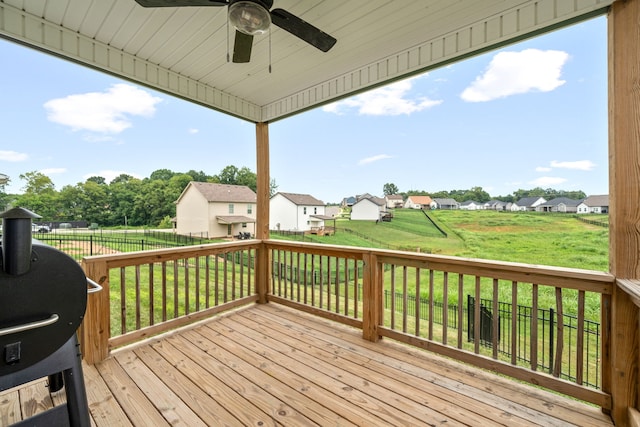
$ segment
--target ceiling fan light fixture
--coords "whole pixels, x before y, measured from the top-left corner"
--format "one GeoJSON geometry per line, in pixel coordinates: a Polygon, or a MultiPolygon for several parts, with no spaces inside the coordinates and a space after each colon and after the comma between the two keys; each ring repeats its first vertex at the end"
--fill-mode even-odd
{"type": "Polygon", "coordinates": [[[268,29],[271,23],[271,18],[268,10],[267,10],[259,4],[251,1],[236,1],[229,6],[228,10],[229,20],[234,27],[239,31],[248,35],[257,35],[265,33],[268,29]]]}

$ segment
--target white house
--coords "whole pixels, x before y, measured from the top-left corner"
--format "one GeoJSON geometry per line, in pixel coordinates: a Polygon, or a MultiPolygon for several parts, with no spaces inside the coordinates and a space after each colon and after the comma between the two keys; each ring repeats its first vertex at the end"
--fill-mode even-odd
{"type": "Polygon", "coordinates": [[[542,197],[528,197],[522,198],[513,204],[510,211],[535,211],[538,206],[544,203],[546,203],[546,199],[542,197]]]}
{"type": "Polygon", "coordinates": [[[586,198],[578,205],[577,210],[577,214],[598,213],[603,214],[609,212],[609,195],[594,195],[586,198]]]}
{"type": "Polygon", "coordinates": [[[385,199],[387,209],[401,208],[403,207],[404,201],[402,195],[395,194],[393,195],[385,195],[385,199]]]}
{"type": "Polygon", "coordinates": [[[352,206],[351,216],[351,220],[365,220],[376,221],[381,220],[383,214],[386,213],[386,203],[384,199],[373,197],[368,197],[366,198],[362,198],[352,206]]]}
{"type": "Polygon", "coordinates": [[[412,209],[431,209],[432,200],[430,196],[417,196],[409,196],[405,202],[404,207],[412,209]]]}
{"type": "Polygon", "coordinates": [[[485,208],[483,203],[476,202],[471,200],[463,202],[462,202],[459,207],[462,210],[482,210],[485,208]]]}
{"type": "Polygon", "coordinates": [[[192,181],[185,188],[176,202],[176,233],[184,235],[203,235],[213,238],[234,236],[242,233],[255,234],[256,210],[256,193],[246,186],[197,182],[192,181]]]}
{"type": "Polygon", "coordinates": [[[324,227],[324,219],[332,219],[325,215],[325,204],[321,201],[308,194],[300,194],[279,192],[270,198],[270,229],[275,230],[307,231],[324,227]]]}

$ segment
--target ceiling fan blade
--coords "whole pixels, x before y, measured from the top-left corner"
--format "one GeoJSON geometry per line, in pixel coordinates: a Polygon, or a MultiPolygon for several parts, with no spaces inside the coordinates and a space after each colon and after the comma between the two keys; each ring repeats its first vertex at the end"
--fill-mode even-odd
{"type": "Polygon", "coordinates": [[[233,53],[233,57],[232,62],[237,63],[249,63],[252,49],[253,36],[245,34],[237,30],[236,30],[233,53]]]}
{"type": "Polygon", "coordinates": [[[327,52],[334,46],[337,40],[333,37],[298,17],[283,9],[275,9],[270,12],[272,20],[272,23],[294,35],[322,51],[327,52]]]}
{"type": "Polygon", "coordinates": [[[173,7],[196,6],[227,6],[229,2],[228,0],[134,0],[143,7],[173,7]]]}

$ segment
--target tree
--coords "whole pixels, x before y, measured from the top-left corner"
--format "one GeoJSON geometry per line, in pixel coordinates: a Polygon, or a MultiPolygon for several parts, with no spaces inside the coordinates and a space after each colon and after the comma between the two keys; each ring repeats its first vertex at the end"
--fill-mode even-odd
{"type": "Polygon", "coordinates": [[[104,177],[98,176],[92,176],[88,178],[87,178],[86,182],[93,182],[100,185],[107,185],[106,180],[104,177]]]}
{"type": "Polygon", "coordinates": [[[244,185],[250,188],[255,192],[257,188],[257,175],[247,167],[243,167],[239,169],[233,165],[228,165],[218,175],[213,177],[214,181],[222,184],[239,185],[244,185]]]}
{"type": "Polygon", "coordinates": [[[383,187],[383,193],[385,196],[390,195],[394,195],[399,193],[399,189],[398,188],[395,184],[391,183],[385,183],[383,187]]]}
{"type": "Polygon", "coordinates": [[[149,179],[153,181],[156,180],[160,180],[167,181],[172,178],[175,174],[174,172],[168,169],[159,169],[153,172],[150,174],[149,179]]]}
{"type": "Polygon", "coordinates": [[[229,184],[234,185],[237,183],[238,169],[235,165],[229,165],[224,168],[216,177],[219,183],[224,184],[229,184]]]}
{"type": "Polygon", "coordinates": [[[187,175],[191,176],[192,180],[192,181],[201,182],[212,182],[213,178],[212,176],[208,175],[202,171],[189,170],[186,174],[187,175]]]}
{"type": "Polygon", "coordinates": [[[39,215],[45,220],[55,220],[59,215],[60,208],[54,185],[50,178],[40,172],[34,171],[19,175],[20,179],[27,181],[23,189],[24,193],[16,198],[16,205],[26,208],[39,215]]]}
{"type": "Polygon", "coordinates": [[[24,174],[19,175],[19,178],[27,182],[23,188],[24,193],[41,194],[47,192],[52,192],[55,190],[55,186],[50,178],[40,172],[35,171],[31,171],[24,174]]]}

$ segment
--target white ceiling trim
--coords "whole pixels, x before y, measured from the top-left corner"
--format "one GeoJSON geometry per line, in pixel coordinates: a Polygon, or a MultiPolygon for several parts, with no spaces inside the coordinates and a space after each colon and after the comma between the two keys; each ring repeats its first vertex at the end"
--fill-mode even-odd
{"type": "Polygon", "coordinates": [[[148,86],[229,114],[255,122],[263,121],[260,106],[254,104],[205,84],[152,63],[66,28],[52,23],[4,3],[0,2],[0,36],[32,46],[54,54],[144,85],[148,86]]]}
{"type": "MultiPolygon", "coordinates": [[[[426,35],[421,40],[419,32],[415,32],[415,44],[406,47],[398,46],[402,50],[349,71],[341,70],[338,75],[326,76],[325,80],[262,105],[220,89],[141,58],[132,53],[92,38],[93,30],[85,34],[66,27],[58,19],[61,15],[49,12],[49,16],[54,22],[43,19],[44,11],[36,9],[29,12],[0,0],[0,37],[7,38],[82,64],[252,122],[271,122],[414,75],[563,26],[577,22],[605,12],[614,0],[510,0],[484,13],[488,14],[501,10],[489,16],[476,16],[471,23],[467,23],[440,36],[426,35]]],[[[93,26],[101,21],[92,19],[93,26]]],[[[243,79],[238,79],[236,84],[243,84],[243,79]]],[[[222,76],[227,80],[230,74],[222,76]]],[[[127,29],[138,28],[130,25],[127,29]]],[[[73,18],[71,22],[81,21],[73,18]]]]}
{"type": "Polygon", "coordinates": [[[477,22],[388,57],[377,62],[324,82],[308,89],[264,106],[262,116],[264,121],[273,121],[377,87],[448,64],[455,61],[493,49],[564,26],[605,13],[614,0],[540,0],[535,2],[528,2],[499,14],[477,22]]]}

